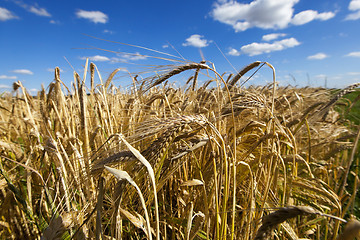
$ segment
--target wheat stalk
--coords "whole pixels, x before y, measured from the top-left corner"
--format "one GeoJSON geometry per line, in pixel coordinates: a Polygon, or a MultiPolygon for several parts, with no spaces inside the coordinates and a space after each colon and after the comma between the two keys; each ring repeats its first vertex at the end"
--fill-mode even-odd
{"type": "Polygon", "coordinates": [[[150,240],[152,239],[152,236],[150,224],[150,219],[148,213],[143,195],[140,189],[127,172],[125,171],[120,170],[105,166],[105,169],[109,171],[111,173],[119,180],[125,180],[129,182],[137,191],[137,192],[139,195],[143,209],[144,209],[146,222],[147,226],[147,235],[150,240]]]}

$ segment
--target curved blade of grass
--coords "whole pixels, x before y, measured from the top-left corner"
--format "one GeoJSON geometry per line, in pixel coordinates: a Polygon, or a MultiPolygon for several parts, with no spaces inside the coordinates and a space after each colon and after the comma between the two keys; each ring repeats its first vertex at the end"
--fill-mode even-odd
{"type": "Polygon", "coordinates": [[[127,172],[113,168],[105,166],[105,169],[109,171],[111,173],[119,180],[125,180],[129,182],[132,186],[134,186],[138,193],[143,207],[145,212],[145,216],[147,227],[147,233],[150,240],[152,239],[149,216],[147,211],[145,201],[142,193],[140,189],[127,172]]]}
{"type": "Polygon", "coordinates": [[[150,178],[153,186],[154,196],[155,205],[156,223],[156,239],[159,240],[160,238],[159,218],[158,204],[155,177],[154,171],[151,165],[150,164],[140,152],[129,144],[126,140],[122,134],[117,135],[120,137],[120,138],[129,149],[142,164],[146,167],[148,172],[149,172],[150,178]]]}

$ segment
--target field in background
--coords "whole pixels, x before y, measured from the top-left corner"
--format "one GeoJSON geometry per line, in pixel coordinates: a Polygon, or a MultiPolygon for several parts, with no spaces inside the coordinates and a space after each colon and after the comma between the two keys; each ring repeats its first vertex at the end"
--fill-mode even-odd
{"type": "Polygon", "coordinates": [[[61,81],[59,68],[55,69],[55,80],[35,97],[30,96],[20,82],[14,83],[14,94],[3,94],[0,100],[1,133],[0,146],[0,239],[72,239],[267,239],[274,235],[279,239],[351,239],[360,231],[360,224],[355,217],[360,217],[358,196],[359,174],[359,92],[357,83],[342,90],[315,88],[276,87],[276,78],[273,84],[243,88],[239,86],[240,77],[261,67],[272,67],[269,63],[254,62],[235,75],[225,77],[204,63],[188,63],[170,68],[160,74],[141,80],[131,76],[134,85],[127,92],[112,86],[112,80],[120,69],[116,69],[107,79],[102,79],[94,64],[86,64],[84,77],[75,73],[73,86],[65,86],[61,81]],[[193,75],[183,87],[175,88],[171,83],[172,79],[184,71],[193,71],[193,75]],[[207,74],[208,81],[199,87],[197,80],[199,73],[207,74]],[[101,84],[94,86],[95,75],[101,78],[101,84]],[[91,83],[88,89],[85,85],[85,79],[91,83]]]}

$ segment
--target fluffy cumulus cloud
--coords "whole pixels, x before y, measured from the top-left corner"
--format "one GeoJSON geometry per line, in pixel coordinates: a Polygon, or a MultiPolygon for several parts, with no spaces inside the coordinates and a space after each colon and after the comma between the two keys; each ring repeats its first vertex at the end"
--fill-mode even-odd
{"type": "Polygon", "coordinates": [[[31,71],[27,69],[18,69],[11,71],[14,73],[26,75],[31,75],[35,74],[31,71]]]}
{"type": "Polygon", "coordinates": [[[271,34],[263,35],[262,40],[265,41],[271,41],[277,39],[281,37],[285,37],[287,35],[284,33],[273,33],[271,34]]]}
{"type": "Polygon", "coordinates": [[[348,8],[348,9],[353,12],[352,13],[348,14],[345,19],[346,20],[356,20],[360,19],[360,0],[351,0],[351,1],[348,8]]]}
{"type": "Polygon", "coordinates": [[[4,75],[0,75],[0,79],[15,80],[17,79],[17,76],[10,76],[4,75]]]}
{"type": "Polygon", "coordinates": [[[13,19],[17,19],[18,17],[11,12],[5,8],[0,7],[0,21],[5,21],[13,19]]]}
{"type": "Polygon", "coordinates": [[[96,62],[96,61],[101,62],[111,61],[109,60],[111,59],[105,56],[97,55],[94,56],[84,57],[79,58],[82,60],[86,60],[87,58],[91,61],[96,62]]]}
{"type": "Polygon", "coordinates": [[[184,46],[191,46],[200,48],[207,47],[209,45],[210,41],[202,38],[205,37],[197,34],[193,34],[195,35],[192,35],[188,38],[187,38],[185,43],[181,44],[184,46]]]}
{"type": "Polygon", "coordinates": [[[345,56],[349,57],[360,57],[360,52],[350,52],[350,53],[345,56]]]}
{"type": "Polygon", "coordinates": [[[307,57],[308,60],[322,60],[329,57],[327,54],[323,53],[318,53],[307,57]]]}
{"type": "Polygon", "coordinates": [[[360,10],[360,0],[352,0],[349,5],[349,10],[356,11],[356,10],[360,10]]]}
{"type": "Polygon", "coordinates": [[[307,11],[303,11],[295,15],[292,20],[291,23],[295,25],[301,25],[305,24],[314,20],[318,20],[325,21],[330,19],[334,17],[335,15],[335,13],[331,12],[318,13],[317,11],[311,10],[305,10],[307,11]]]}
{"type": "Polygon", "coordinates": [[[299,45],[302,43],[298,42],[295,38],[288,38],[278,41],[276,41],[272,43],[259,43],[255,42],[241,47],[241,52],[250,56],[260,55],[260,54],[273,52],[276,51],[280,51],[285,49],[294,47],[299,45]]]}
{"type": "Polygon", "coordinates": [[[294,5],[300,1],[298,0],[254,0],[249,3],[242,3],[232,0],[220,0],[214,4],[214,8],[210,14],[214,19],[221,22],[232,26],[236,32],[243,31],[253,27],[256,27],[264,29],[281,29],[286,28],[290,23],[301,25],[316,19],[325,20],[332,18],[336,14],[332,12],[317,13],[317,11],[309,10],[296,14],[297,18],[293,18],[294,10],[294,5]]]}
{"type": "Polygon", "coordinates": [[[240,56],[241,55],[241,51],[238,50],[233,48],[230,48],[229,52],[228,50],[228,55],[235,56],[240,56]]]}
{"type": "Polygon", "coordinates": [[[98,11],[93,11],[79,10],[76,12],[76,16],[79,18],[83,18],[88,20],[94,23],[102,23],[104,24],[108,22],[108,16],[102,12],[98,11]]]}

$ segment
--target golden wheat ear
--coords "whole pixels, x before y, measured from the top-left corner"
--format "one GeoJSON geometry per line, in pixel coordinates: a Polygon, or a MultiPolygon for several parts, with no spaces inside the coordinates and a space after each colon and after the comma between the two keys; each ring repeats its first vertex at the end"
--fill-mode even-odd
{"type": "MultiPolygon", "coordinates": [[[[256,61],[250,64],[245,67],[240,71],[230,80],[229,81],[228,86],[229,90],[235,85],[238,80],[248,72],[254,68],[259,66],[261,63],[260,61],[256,61]]],[[[223,90],[225,90],[224,88],[223,90]]]]}
{"type": "Polygon", "coordinates": [[[152,80],[149,87],[143,92],[146,92],[152,88],[162,83],[173,76],[178,74],[187,70],[196,69],[209,69],[211,68],[207,65],[202,63],[191,63],[183,65],[182,65],[175,68],[169,72],[165,74],[159,78],[157,77],[152,80]]]}
{"type": "Polygon", "coordinates": [[[257,233],[254,239],[255,240],[261,240],[268,239],[271,237],[272,231],[278,224],[280,224],[289,219],[294,218],[298,216],[305,215],[316,215],[328,217],[344,222],[346,222],[345,220],[338,217],[327,214],[325,214],[316,210],[311,207],[307,206],[291,206],[289,207],[284,207],[264,217],[263,216],[262,224],[257,233]]]}
{"type": "Polygon", "coordinates": [[[317,212],[313,209],[310,207],[303,207],[297,206],[299,207],[292,206],[294,207],[287,207],[281,208],[278,210],[266,216],[264,216],[262,220],[262,224],[257,233],[254,239],[255,240],[260,240],[269,239],[270,236],[271,238],[272,229],[273,229],[279,224],[289,219],[296,217],[300,215],[311,214],[316,214],[317,212]]]}

